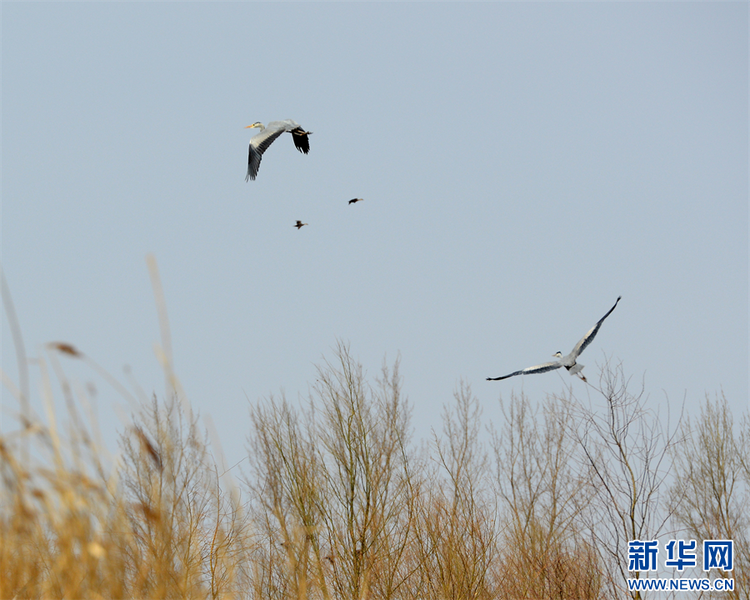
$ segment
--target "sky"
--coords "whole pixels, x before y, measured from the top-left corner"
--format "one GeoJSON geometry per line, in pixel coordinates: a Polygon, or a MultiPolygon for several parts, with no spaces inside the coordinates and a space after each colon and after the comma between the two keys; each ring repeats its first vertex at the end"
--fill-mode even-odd
{"type": "MultiPolygon", "coordinates": [[[[195,410],[212,418],[230,460],[245,455],[249,405],[271,395],[306,401],[320,366],[342,340],[372,378],[398,358],[418,440],[441,428],[440,413],[462,381],[470,385],[488,421],[501,421],[500,399],[523,392],[536,403],[571,386],[579,397],[604,405],[597,393],[563,371],[491,382],[485,380],[546,361],[558,350],[566,354],[621,294],[623,298],[580,359],[591,382],[606,359],[621,364],[635,391],[643,384],[648,408],[697,414],[705,398],[724,393],[737,420],[748,407],[748,3],[26,3],[2,2],[2,263],[29,358],[46,358],[46,342],[70,343],[124,382],[126,366],[145,393],[163,396],[164,380],[153,350],[160,327],[145,258],[151,252],[158,263],[170,322],[175,370],[195,410]],[[257,180],[245,182],[250,124],[292,118],[311,132],[309,156],[298,153],[286,133],[266,151],[257,180]]],[[[100,425],[106,433],[120,429],[121,396],[84,363],[61,356],[65,369],[78,385],[95,384],[100,425]]],[[[17,383],[19,371],[7,319],[2,320],[2,370],[17,383]]],[[[3,389],[2,431],[15,430],[15,400],[3,389]]],[[[39,390],[40,368],[31,360],[32,389],[39,390]]]]}

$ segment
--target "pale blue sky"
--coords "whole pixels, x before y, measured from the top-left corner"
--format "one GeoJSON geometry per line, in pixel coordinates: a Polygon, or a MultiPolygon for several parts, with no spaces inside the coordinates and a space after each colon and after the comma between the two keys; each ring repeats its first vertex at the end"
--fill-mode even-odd
{"type": "MultiPolygon", "coordinates": [[[[342,338],[373,376],[399,354],[418,437],[439,426],[439,413],[461,378],[470,383],[488,418],[499,420],[498,398],[522,390],[538,401],[570,384],[585,398],[585,384],[559,372],[495,382],[484,379],[545,361],[558,349],[566,353],[622,294],[623,299],[580,360],[593,380],[605,355],[622,364],[636,386],[643,379],[652,407],[685,404],[693,415],[706,395],[724,391],[737,417],[748,404],[748,3],[321,4],[165,3],[2,3],[2,264],[12,291],[29,355],[38,356],[45,341],[71,342],[116,375],[127,363],[145,390],[164,388],[152,348],[159,332],[144,256],[153,251],[159,263],[171,320],[176,370],[196,409],[211,414],[230,458],[243,455],[249,402],[283,389],[290,400],[306,397],[321,358],[342,338]],[[313,131],[309,156],[298,154],[287,134],[265,154],[257,181],[245,183],[249,123],[288,118],[313,131]],[[298,232],[293,226],[297,218],[310,224],[298,232]]],[[[100,418],[107,430],[119,424],[111,403],[119,397],[87,369],[67,360],[72,376],[98,382],[100,418]]],[[[15,356],[4,318],[2,367],[16,378],[15,356]]]]}

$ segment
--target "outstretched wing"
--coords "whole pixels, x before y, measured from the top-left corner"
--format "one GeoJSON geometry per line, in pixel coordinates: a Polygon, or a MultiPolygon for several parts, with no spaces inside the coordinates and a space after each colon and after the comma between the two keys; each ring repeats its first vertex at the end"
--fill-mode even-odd
{"type": "Polygon", "coordinates": [[[273,121],[258,134],[251,139],[249,147],[248,168],[246,181],[250,179],[254,180],[257,176],[262,156],[269,146],[281,135],[285,132],[291,132],[295,147],[301,152],[305,154],[309,154],[309,142],[308,135],[313,132],[307,132],[297,123],[290,119],[282,121],[273,121]]]}
{"type": "Polygon", "coordinates": [[[305,154],[309,154],[309,141],[308,136],[311,132],[304,131],[301,127],[297,127],[291,131],[291,132],[295,146],[299,151],[305,154]]]}
{"type": "Polygon", "coordinates": [[[278,128],[291,133],[292,135],[295,147],[301,152],[305,154],[309,154],[309,142],[308,135],[312,133],[304,130],[297,122],[291,119],[287,119],[283,121],[276,121],[269,123],[269,127],[278,128]]]}
{"type": "Polygon", "coordinates": [[[273,142],[285,131],[285,127],[273,127],[280,124],[279,122],[273,122],[266,128],[252,138],[249,145],[248,168],[246,177],[246,181],[250,179],[252,180],[256,179],[261,160],[263,154],[273,142]]]}
{"type": "Polygon", "coordinates": [[[617,300],[613,306],[584,336],[576,345],[570,354],[575,360],[583,351],[593,340],[605,319],[613,312],[622,297],[618,296],[617,300]]]}
{"type": "Polygon", "coordinates": [[[526,368],[509,374],[504,376],[493,378],[488,378],[486,379],[494,381],[506,379],[517,375],[536,374],[551,371],[559,368],[563,365],[558,361],[554,361],[526,368]]]}

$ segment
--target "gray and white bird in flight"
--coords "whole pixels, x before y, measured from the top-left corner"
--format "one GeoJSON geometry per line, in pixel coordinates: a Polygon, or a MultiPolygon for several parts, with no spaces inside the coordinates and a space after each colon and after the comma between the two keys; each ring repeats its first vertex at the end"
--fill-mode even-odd
{"type": "Polygon", "coordinates": [[[583,381],[587,381],[585,377],[580,373],[585,366],[576,362],[576,360],[583,351],[593,340],[605,319],[613,312],[622,297],[618,296],[617,300],[613,306],[582,338],[568,355],[564,356],[560,351],[556,352],[553,356],[558,358],[558,360],[526,368],[500,377],[492,378],[487,378],[488,381],[494,381],[506,379],[517,375],[521,375],[543,373],[565,367],[571,375],[578,375],[583,381]]]}
{"type": "Polygon", "coordinates": [[[261,159],[263,154],[273,142],[277,138],[285,132],[291,133],[296,148],[301,152],[305,154],[309,154],[309,141],[308,137],[312,132],[306,131],[297,123],[290,119],[282,121],[274,121],[265,126],[259,121],[245,128],[259,128],[260,132],[251,138],[249,145],[248,168],[246,177],[246,181],[256,179],[260,165],[261,159]]]}

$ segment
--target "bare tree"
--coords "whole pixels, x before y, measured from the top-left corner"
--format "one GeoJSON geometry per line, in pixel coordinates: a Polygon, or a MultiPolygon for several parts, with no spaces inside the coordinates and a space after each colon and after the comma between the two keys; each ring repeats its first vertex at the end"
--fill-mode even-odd
{"type": "Polygon", "coordinates": [[[254,427],[250,450],[254,466],[254,478],[248,484],[260,502],[260,512],[255,514],[267,542],[263,547],[269,549],[260,560],[265,564],[255,579],[255,591],[259,597],[284,597],[307,598],[310,583],[326,600],[329,596],[322,568],[320,527],[322,522],[321,510],[322,472],[318,453],[309,428],[300,426],[298,414],[283,397],[278,401],[272,397],[251,410],[251,417],[254,427]],[[276,579],[284,580],[281,586],[276,579]]]}
{"type": "Polygon", "coordinates": [[[338,344],[335,363],[327,362],[320,368],[307,411],[297,412],[284,400],[269,400],[252,411],[254,430],[250,446],[255,467],[255,483],[251,482],[262,505],[258,518],[269,541],[264,560],[267,568],[259,569],[256,588],[262,597],[393,598],[412,572],[406,564],[406,552],[412,526],[413,501],[408,446],[409,407],[401,395],[397,360],[392,370],[384,366],[374,386],[368,385],[361,365],[353,360],[346,345],[338,344]]]}
{"type": "Polygon", "coordinates": [[[502,558],[498,575],[503,582],[503,589],[510,597],[527,598],[599,598],[601,594],[601,575],[598,557],[584,535],[581,521],[582,511],[588,506],[588,488],[575,469],[576,443],[570,433],[574,417],[570,403],[549,397],[541,409],[533,413],[528,398],[512,397],[509,404],[503,407],[506,423],[500,435],[493,435],[496,466],[496,483],[499,497],[503,502],[504,531],[502,541],[502,558]],[[542,411],[542,422],[537,418],[542,411]]]}
{"type": "MultiPolygon", "coordinates": [[[[630,392],[621,364],[613,368],[607,362],[601,372],[598,392],[605,403],[604,410],[587,407],[578,401],[576,413],[577,422],[572,432],[580,447],[582,474],[588,481],[587,492],[591,500],[584,515],[593,543],[607,574],[604,584],[613,598],[626,595],[626,579],[639,576],[638,572],[628,572],[628,541],[656,539],[664,530],[669,514],[666,508],[666,480],[670,474],[670,453],[677,444],[681,415],[675,426],[671,428],[668,415],[664,426],[658,415],[646,409],[642,389],[635,394],[630,392]]],[[[640,592],[633,592],[632,597],[641,598],[640,592]]]]}
{"type": "MultiPolygon", "coordinates": [[[[734,433],[734,423],[725,396],[712,401],[707,397],[698,420],[686,419],[683,425],[684,443],[674,452],[675,480],[671,490],[671,501],[675,521],[689,536],[698,540],[717,539],[730,539],[734,541],[734,572],[719,572],[719,577],[734,577],[735,591],[723,592],[722,597],[750,599],[750,491],[748,469],[750,455],[748,418],[745,414],[743,432],[737,437],[734,433]]],[[[711,571],[712,576],[718,571],[711,571]]]]}
{"type": "Polygon", "coordinates": [[[490,570],[496,556],[495,505],[489,493],[486,474],[488,465],[487,453],[480,439],[481,409],[478,401],[467,384],[461,382],[459,389],[454,393],[455,403],[452,407],[445,407],[443,415],[443,437],[434,436],[434,449],[437,453],[435,469],[431,471],[430,484],[421,493],[417,525],[415,531],[420,559],[421,584],[419,597],[442,598],[494,598],[496,592],[490,579],[490,570]]]}
{"type": "Polygon", "coordinates": [[[337,350],[337,364],[327,363],[318,371],[318,381],[314,389],[320,409],[317,438],[324,454],[326,502],[323,506],[323,515],[331,547],[336,550],[331,558],[333,575],[332,580],[339,597],[358,599],[369,598],[391,598],[406,578],[401,565],[411,528],[408,441],[409,407],[400,392],[400,378],[397,361],[391,371],[384,365],[376,387],[370,387],[365,381],[362,366],[353,360],[346,345],[339,343],[337,350]]]}
{"type": "Polygon", "coordinates": [[[125,460],[121,474],[121,484],[127,503],[129,526],[133,535],[120,538],[121,551],[129,556],[127,573],[128,585],[135,596],[160,596],[178,593],[216,597],[235,592],[245,586],[244,568],[236,560],[245,550],[245,520],[237,501],[226,497],[219,484],[219,475],[195,418],[185,419],[176,398],[160,407],[155,398],[152,404],[135,417],[135,424],[120,437],[125,460]]]}

